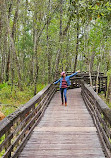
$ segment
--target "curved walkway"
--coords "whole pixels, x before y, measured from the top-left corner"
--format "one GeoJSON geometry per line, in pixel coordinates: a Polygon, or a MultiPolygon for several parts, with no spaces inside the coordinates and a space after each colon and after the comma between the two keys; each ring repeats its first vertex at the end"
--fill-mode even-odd
{"type": "Polygon", "coordinates": [[[97,132],[96,127],[95,127],[92,119],[87,109],[81,96],[81,89],[79,88],[77,89],[68,90],[68,106],[66,107],[61,105],[60,94],[59,92],[56,93],[53,98],[45,112],[45,113],[37,127],[34,130],[29,140],[20,155],[19,158],[105,158],[99,138],[97,132]]]}

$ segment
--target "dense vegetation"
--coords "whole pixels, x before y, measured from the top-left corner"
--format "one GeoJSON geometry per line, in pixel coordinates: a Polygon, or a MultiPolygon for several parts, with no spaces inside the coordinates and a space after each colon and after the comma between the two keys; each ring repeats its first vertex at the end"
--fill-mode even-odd
{"type": "Polygon", "coordinates": [[[17,96],[20,101],[19,95],[23,97],[20,105],[26,101],[24,98],[28,99],[39,90],[40,86],[49,83],[55,79],[59,73],[63,70],[68,71],[76,71],[76,69],[80,69],[82,71],[90,71],[90,75],[93,70],[101,71],[107,74],[108,71],[108,91],[107,100],[110,101],[111,73],[111,28],[111,4],[110,0],[41,0],[7,0],[9,1],[2,0],[0,3],[0,80],[1,84],[0,95],[2,96],[0,102],[4,103],[5,98],[4,95],[15,105],[20,103],[15,102],[17,96]]]}
{"type": "MultiPolygon", "coordinates": [[[[2,111],[5,116],[7,116],[12,113],[20,106],[21,106],[30,100],[33,96],[33,87],[29,86],[28,87],[24,86],[24,90],[22,91],[20,91],[20,90],[18,87],[14,86],[12,91],[11,89],[11,86],[6,83],[2,84],[0,84],[0,97],[1,95],[0,100],[0,111],[2,111]]],[[[43,89],[46,85],[47,84],[40,84],[40,82],[37,86],[37,90],[39,91],[43,89]]]]}

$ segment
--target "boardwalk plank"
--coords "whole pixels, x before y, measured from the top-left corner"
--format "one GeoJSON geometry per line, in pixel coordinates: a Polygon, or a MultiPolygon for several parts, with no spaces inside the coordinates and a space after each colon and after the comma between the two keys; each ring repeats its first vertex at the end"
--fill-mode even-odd
{"type": "Polygon", "coordinates": [[[19,158],[105,158],[99,138],[97,132],[97,130],[94,125],[91,117],[82,99],[80,92],[81,89],[74,89],[68,91],[68,106],[66,107],[61,105],[60,95],[59,92],[57,92],[48,107],[44,115],[39,124],[34,130],[29,140],[20,155],[19,158]]]}

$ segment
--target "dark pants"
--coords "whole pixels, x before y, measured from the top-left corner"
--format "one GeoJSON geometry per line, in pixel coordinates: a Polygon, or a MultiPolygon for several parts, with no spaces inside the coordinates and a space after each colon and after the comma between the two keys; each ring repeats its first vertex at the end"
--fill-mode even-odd
{"type": "Polygon", "coordinates": [[[60,88],[61,95],[62,103],[64,103],[63,95],[64,93],[65,103],[67,103],[67,95],[66,97],[67,92],[67,88],[60,88]]]}

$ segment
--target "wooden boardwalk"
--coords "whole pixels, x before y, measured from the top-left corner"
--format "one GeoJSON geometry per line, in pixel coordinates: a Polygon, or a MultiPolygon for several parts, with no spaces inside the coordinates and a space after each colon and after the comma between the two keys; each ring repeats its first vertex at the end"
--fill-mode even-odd
{"type": "Polygon", "coordinates": [[[68,106],[66,107],[61,105],[60,94],[58,91],[54,96],[45,112],[45,113],[37,127],[34,130],[24,149],[23,150],[20,155],[19,158],[105,158],[96,128],[94,125],[93,121],[85,105],[80,93],[81,89],[80,88],[76,89],[68,90],[68,106]]]}

